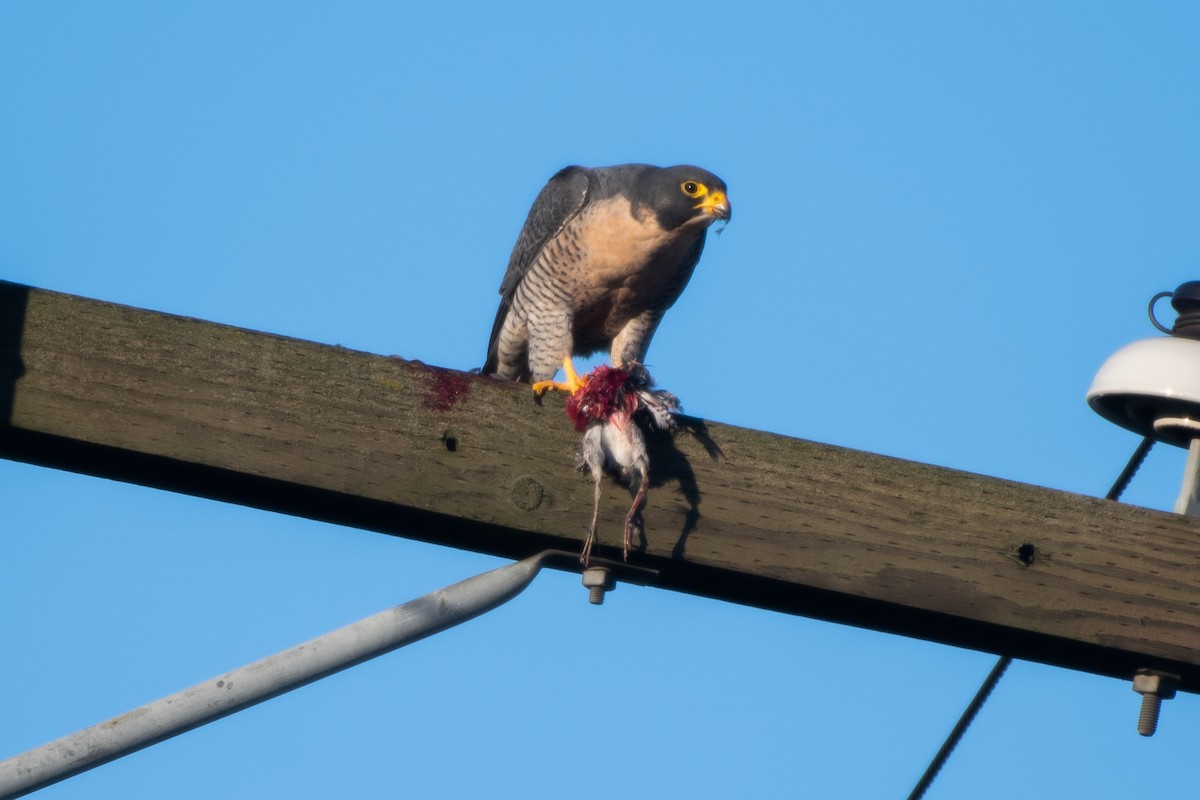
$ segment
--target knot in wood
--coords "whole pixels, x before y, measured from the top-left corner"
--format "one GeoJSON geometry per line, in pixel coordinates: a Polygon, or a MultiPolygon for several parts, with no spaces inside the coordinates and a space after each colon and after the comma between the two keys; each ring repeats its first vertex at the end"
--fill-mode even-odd
{"type": "Polygon", "coordinates": [[[543,501],[545,490],[541,483],[529,476],[521,476],[513,483],[510,496],[514,506],[525,511],[532,511],[537,509],[543,501]]]}

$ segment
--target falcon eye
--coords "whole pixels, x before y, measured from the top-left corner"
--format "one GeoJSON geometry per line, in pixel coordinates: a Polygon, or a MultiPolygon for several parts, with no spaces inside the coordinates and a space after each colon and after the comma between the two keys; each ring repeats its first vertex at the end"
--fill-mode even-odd
{"type": "Polygon", "coordinates": [[[706,194],[708,190],[705,185],[694,181],[686,181],[681,184],[681,189],[685,195],[691,198],[697,198],[706,194]]]}

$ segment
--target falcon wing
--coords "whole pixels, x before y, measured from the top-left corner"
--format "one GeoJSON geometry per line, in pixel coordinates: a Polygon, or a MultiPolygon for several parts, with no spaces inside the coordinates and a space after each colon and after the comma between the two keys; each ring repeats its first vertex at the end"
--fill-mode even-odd
{"type": "Polygon", "coordinates": [[[555,174],[537,196],[512,251],[506,272],[500,287],[501,301],[494,323],[489,343],[487,360],[481,371],[485,375],[495,371],[497,360],[496,348],[499,335],[512,304],[517,288],[545,245],[557,235],[569,221],[575,217],[587,202],[591,182],[589,169],[577,166],[569,166],[555,174]]]}

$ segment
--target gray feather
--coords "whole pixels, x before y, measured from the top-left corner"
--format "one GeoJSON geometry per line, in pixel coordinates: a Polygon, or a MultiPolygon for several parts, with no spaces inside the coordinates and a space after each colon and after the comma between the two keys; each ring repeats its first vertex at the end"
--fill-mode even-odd
{"type": "Polygon", "coordinates": [[[587,203],[591,181],[591,170],[578,166],[569,166],[555,174],[536,197],[512,251],[506,271],[499,290],[502,299],[496,315],[489,343],[486,362],[481,371],[487,376],[497,369],[497,344],[501,329],[512,305],[516,289],[541,251],[587,203]]]}

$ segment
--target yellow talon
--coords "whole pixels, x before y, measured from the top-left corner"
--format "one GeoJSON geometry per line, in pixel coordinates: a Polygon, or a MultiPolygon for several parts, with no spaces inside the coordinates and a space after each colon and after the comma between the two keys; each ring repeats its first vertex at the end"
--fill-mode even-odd
{"type": "Polygon", "coordinates": [[[549,380],[536,382],[531,385],[535,395],[540,396],[550,389],[565,391],[572,394],[582,388],[586,381],[578,375],[573,366],[570,355],[563,358],[564,382],[549,380]]]}

